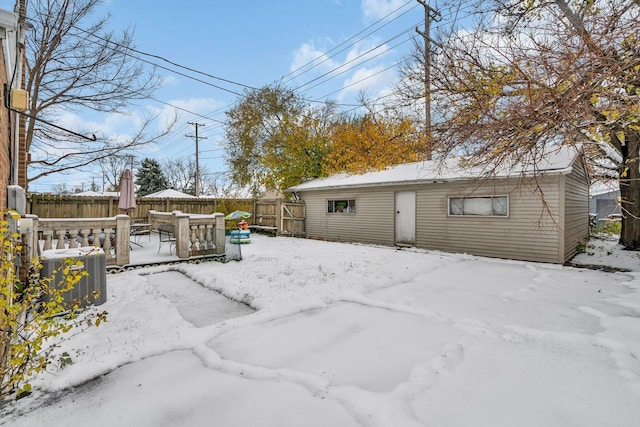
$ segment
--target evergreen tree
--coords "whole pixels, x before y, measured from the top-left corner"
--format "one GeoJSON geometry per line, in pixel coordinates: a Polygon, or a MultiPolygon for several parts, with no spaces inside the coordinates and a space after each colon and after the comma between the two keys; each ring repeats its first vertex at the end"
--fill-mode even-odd
{"type": "Polygon", "coordinates": [[[139,170],[137,174],[136,184],[138,188],[137,192],[139,196],[143,196],[149,194],[166,189],[168,186],[167,180],[162,171],[160,164],[156,160],[145,158],[142,162],[139,170]]]}

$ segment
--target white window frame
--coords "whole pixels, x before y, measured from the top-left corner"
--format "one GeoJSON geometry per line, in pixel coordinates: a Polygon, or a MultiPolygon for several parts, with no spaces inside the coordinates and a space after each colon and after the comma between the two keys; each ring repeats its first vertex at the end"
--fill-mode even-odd
{"type": "Polygon", "coordinates": [[[356,206],[357,206],[355,198],[335,198],[333,199],[327,199],[327,203],[325,205],[327,210],[326,211],[327,214],[348,214],[355,215],[356,211],[356,206]],[[336,202],[347,202],[346,210],[341,211],[336,211],[336,202]],[[333,203],[332,210],[329,210],[329,203],[333,203]]]}
{"type": "Polygon", "coordinates": [[[448,199],[447,209],[447,213],[449,217],[480,217],[503,218],[507,218],[510,216],[509,201],[509,195],[486,195],[484,196],[449,196],[448,199]],[[490,199],[492,206],[492,213],[483,215],[484,214],[480,214],[466,213],[464,211],[464,201],[471,199],[490,199]],[[505,199],[506,203],[506,211],[504,215],[500,214],[495,214],[493,209],[494,199],[505,199]],[[461,213],[452,213],[452,200],[462,200],[463,204],[461,213]]]}

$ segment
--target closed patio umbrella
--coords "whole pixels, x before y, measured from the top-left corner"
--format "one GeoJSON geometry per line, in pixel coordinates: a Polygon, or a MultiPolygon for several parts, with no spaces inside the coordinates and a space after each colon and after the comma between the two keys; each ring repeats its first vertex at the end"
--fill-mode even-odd
{"type": "Polygon", "coordinates": [[[122,176],[120,184],[120,194],[118,206],[119,209],[129,214],[136,207],[135,192],[133,180],[131,172],[129,169],[125,169],[122,176]]]}

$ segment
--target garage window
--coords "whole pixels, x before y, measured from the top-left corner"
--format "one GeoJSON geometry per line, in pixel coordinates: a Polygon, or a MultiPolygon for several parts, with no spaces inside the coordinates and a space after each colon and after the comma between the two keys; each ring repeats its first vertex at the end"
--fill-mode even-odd
{"type": "Polygon", "coordinates": [[[481,197],[449,197],[449,216],[495,216],[504,217],[508,216],[508,196],[485,196],[481,197]]]}
{"type": "Polygon", "coordinates": [[[328,200],[327,211],[329,213],[355,213],[355,200],[328,200]]]}

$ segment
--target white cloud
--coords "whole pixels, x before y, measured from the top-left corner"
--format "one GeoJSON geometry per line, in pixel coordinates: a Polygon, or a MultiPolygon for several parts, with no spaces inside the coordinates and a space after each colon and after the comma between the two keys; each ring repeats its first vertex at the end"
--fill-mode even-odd
{"type": "Polygon", "coordinates": [[[361,7],[365,21],[375,21],[402,7],[406,2],[406,0],[362,0],[361,7]]]}
{"type": "Polygon", "coordinates": [[[346,98],[363,92],[368,98],[375,98],[380,96],[385,93],[388,93],[390,87],[395,83],[396,79],[395,70],[386,68],[380,65],[372,68],[364,67],[359,69],[349,78],[344,81],[343,86],[344,89],[340,92],[339,100],[341,101],[346,98]]]}
{"type": "Polygon", "coordinates": [[[303,71],[307,69],[306,65],[312,63],[309,67],[314,66],[318,70],[328,70],[336,67],[338,64],[327,56],[324,51],[316,48],[313,42],[304,43],[293,52],[293,60],[289,68],[290,72],[294,72],[305,66],[303,71]]]}
{"type": "Polygon", "coordinates": [[[181,82],[176,76],[172,75],[168,74],[170,75],[165,75],[160,78],[160,83],[162,87],[175,87],[180,86],[181,82]]]}
{"type": "Polygon", "coordinates": [[[379,60],[389,49],[386,44],[379,45],[379,40],[375,39],[370,39],[356,44],[347,54],[345,59],[345,63],[352,61],[362,62],[377,57],[379,60]]]}
{"type": "Polygon", "coordinates": [[[162,131],[173,120],[177,117],[177,121],[174,130],[188,121],[205,121],[207,120],[189,113],[192,112],[204,116],[208,116],[226,104],[212,98],[192,98],[190,99],[176,99],[168,101],[167,104],[149,104],[140,106],[126,114],[83,112],[82,115],[67,111],[63,111],[56,115],[54,123],[72,131],[89,136],[94,132],[96,136],[123,141],[130,140],[137,132],[146,120],[153,119],[151,126],[146,130],[149,135],[162,131]]]}
{"type": "MultiPolygon", "coordinates": [[[[226,104],[219,101],[213,98],[192,98],[188,99],[179,99],[168,101],[168,103],[184,110],[207,116],[226,105],[226,104]]],[[[189,114],[183,111],[181,114],[189,114]]],[[[170,109],[173,107],[165,107],[170,109]]]]}

